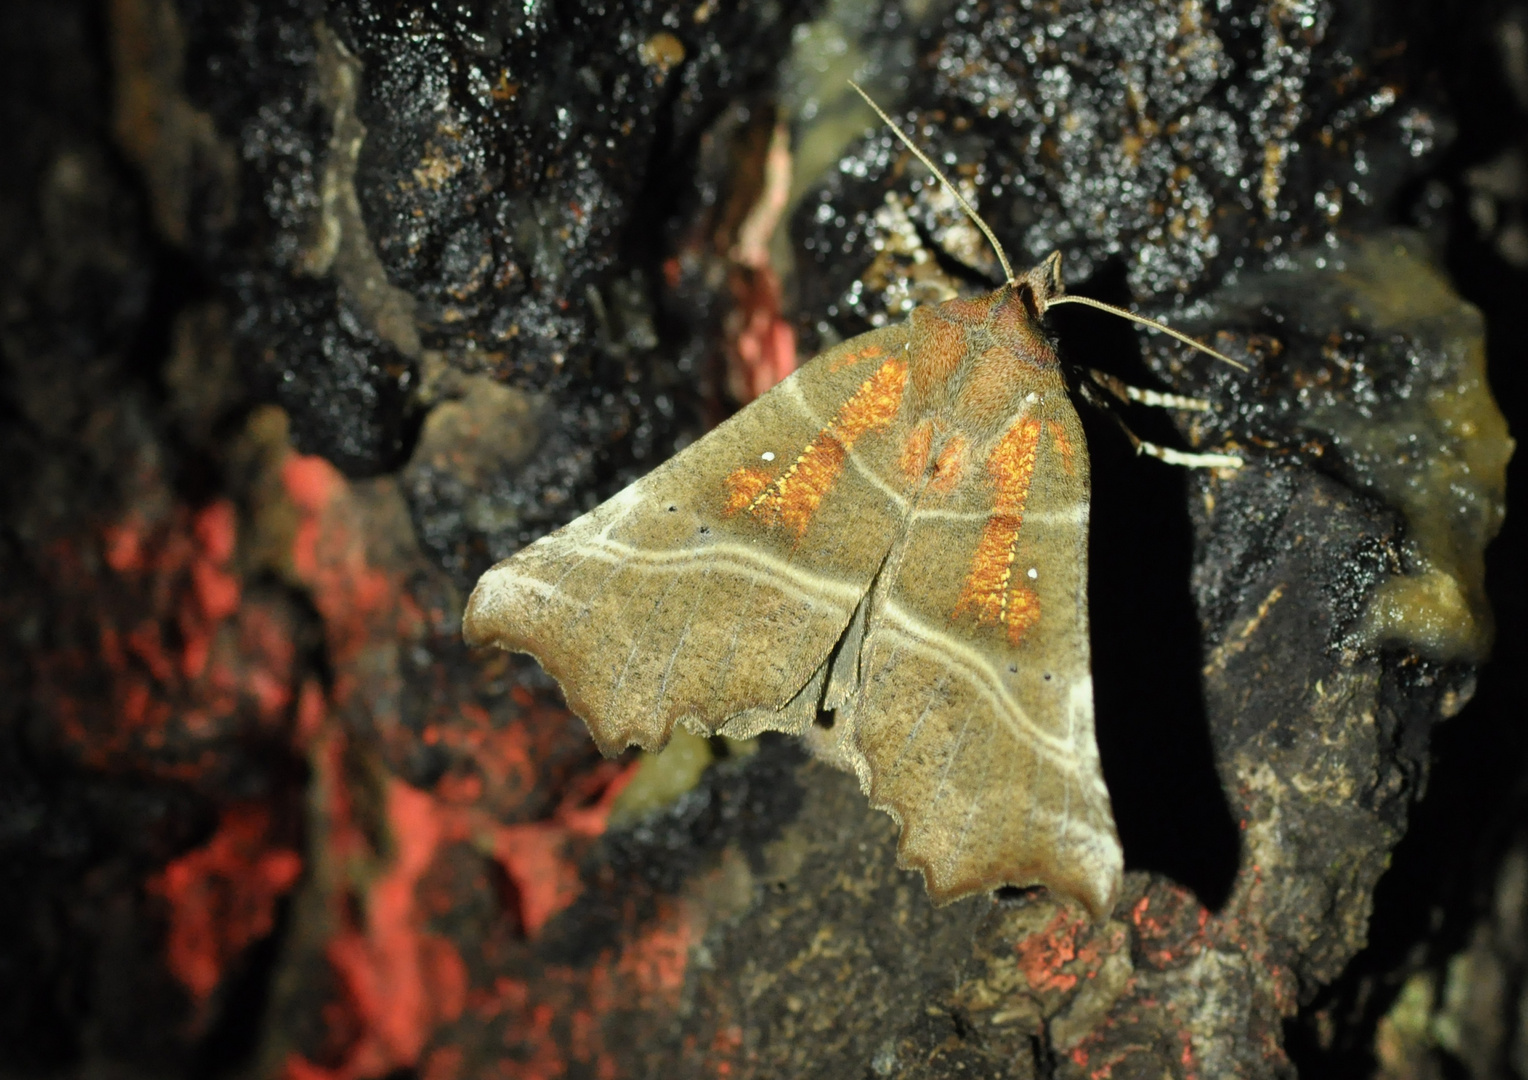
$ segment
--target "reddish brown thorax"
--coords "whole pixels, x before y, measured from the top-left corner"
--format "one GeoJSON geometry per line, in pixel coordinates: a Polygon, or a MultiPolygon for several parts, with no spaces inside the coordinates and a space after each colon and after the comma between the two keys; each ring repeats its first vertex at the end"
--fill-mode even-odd
{"type": "Polygon", "coordinates": [[[1018,279],[981,298],[951,300],[934,307],[916,309],[909,318],[912,332],[907,351],[909,384],[906,403],[915,431],[903,455],[903,469],[910,474],[933,462],[933,482],[937,485],[966,445],[983,449],[1006,432],[1020,415],[1032,410],[1036,397],[1065,390],[1057,354],[1040,320],[1051,300],[1062,293],[1058,259],[1053,257],[1018,279]]]}

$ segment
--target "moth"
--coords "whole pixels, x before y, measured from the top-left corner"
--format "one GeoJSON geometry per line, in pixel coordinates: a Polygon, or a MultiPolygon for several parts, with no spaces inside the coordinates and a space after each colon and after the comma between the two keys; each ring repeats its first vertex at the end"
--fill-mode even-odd
{"type": "MultiPolygon", "coordinates": [[[[531,653],[555,679],[604,754],[664,747],[677,723],[699,734],[747,738],[769,730],[803,736],[815,756],[856,775],[870,802],[900,823],[899,865],[920,870],[937,904],[998,887],[1042,885],[1104,919],[1119,893],[1123,859],[1095,741],[1087,609],[1088,450],[1044,316],[1056,304],[1079,301],[1154,327],[1234,363],[1160,323],[1064,291],[1059,252],[1017,277],[993,233],[936,167],[872,101],[871,106],[956,199],[993,246],[1007,280],[987,296],[917,308],[904,323],[862,334],[827,350],[683,451],[600,506],[485,572],[471,595],[463,621],[466,642],[531,653]]],[[[1203,401],[1134,389],[1095,372],[1082,389],[1175,408],[1207,408],[1203,401]]],[[[1233,455],[1182,453],[1131,437],[1139,449],[1184,465],[1235,467],[1233,455]]]]}

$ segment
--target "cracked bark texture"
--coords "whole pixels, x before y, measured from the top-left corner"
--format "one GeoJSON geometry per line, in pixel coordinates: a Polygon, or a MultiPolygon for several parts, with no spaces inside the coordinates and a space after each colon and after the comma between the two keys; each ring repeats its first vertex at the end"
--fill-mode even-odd
{"type": "Polygon", "coordinates": [[[1528,269],[1522,176],[1528,8],[1486,3],[1448,19],[1419,4],[1086,2],[500,4],[17,2],[0,13],[12,165],[0,180],[4,477],[0,758],[5,1061],[14,1075],[482,1076],[1177,1077],[1524,1075],[1522,578],[1500,529],[1510,442],[1491,393],[1520,426],[1524,354],[1515,320],[1528,269]],[[856,334],[923,302],[990,287],[993,263],[973,229],[842,86],[856,75],[945,162],[1020,263],[1060,248],[1074,289],[1161,315],[1255,364],[1245,377],[1072,308],[1055,319],[1068,358],[1215,401],[1218,411],[1181,428],[1131,412],[1140,434],[1177,445],[1236,445],[1250,464],[1235,474],[1185,476],[1132,457],[1113,424],[1088,417],[1095,490],[1091,599],[1100,747],[1129,867],[1124,899],[1101,925],[1039,892],[1005,893],[937,909],[893,859],[895,829],[842,777],[777,739],[746,747],[688,741],[658,760],[604,762],[531,662],[469,653],[457,637],[463,592],[485,566],[592,505],[705,429],[754,378],[738,366],[856,334]],[[795,183],[773,172],[789,144],[795,183]]]}

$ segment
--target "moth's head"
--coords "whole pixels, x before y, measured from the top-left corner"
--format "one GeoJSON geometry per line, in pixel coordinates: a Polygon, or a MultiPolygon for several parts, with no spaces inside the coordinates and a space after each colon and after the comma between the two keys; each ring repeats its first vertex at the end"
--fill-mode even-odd
{"type": "Polygon", "coordinates": [[[1026,273],[1011,280],[993,294],[988,323],[997,339],[1014,348],[1034,366],[1042,368],[1054,368],[1057,364],[1053,347],[1043,324],[1043,318],[1049,305],[1065,295],[1061,271],[1061,254],[1058,250],[1026,273]]]}
{"type": "Polygon", "coordinates": [[[1061,251],[1055,251],[1044,260],[1012,283],[1015,292],[1036,319],[1042,317],[1051,301],[1065,293],[1061,267],[1061,251]]]}

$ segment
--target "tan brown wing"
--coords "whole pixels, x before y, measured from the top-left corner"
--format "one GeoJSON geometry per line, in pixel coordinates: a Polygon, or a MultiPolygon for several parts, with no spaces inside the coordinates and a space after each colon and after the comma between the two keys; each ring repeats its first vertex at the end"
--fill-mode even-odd
{"type": "Polygon", "coordinates": [[[871,598],[857,671],[841,660],[832,674],[839,721],[830,732],[812,734],[820,752],[854,769],[874,804],[901,821],[900,861],[923,870],[930,895],[942,903],[1002,884],[1041,884],[1083,903],[1099,919],[1111,909],[1120,886],[1122,855],[1096,750],[1086,609],[1089,484],[1087,453],[1080,422],[1063,391],[1046,393],[991,452],[994,466],[1019,462],[1027,470],[1016,523],[992,470],[975,462],[955,488],[942,496],[932,485],[918,495],[904,540],[894,549],[871,598]]]}
{"type": "Polygon", "coordinates": [[[853,338],[818,357],[725,423],[599,507],[486,572],[469,598],[463,633],[470,645],[491,644],[533,654],[561,685],[572,709],[585,719],[601,750],[609,755],[633,743],[654,750],[666,744],[675,723],[744,737],[766,729],[800,732],[815,716],[828,661],[905,521],[910,506],[903,479],[870,463],[896,459],[876,446],[889,436],[905,383],[907,326],[900,325],[853,338]]]}

